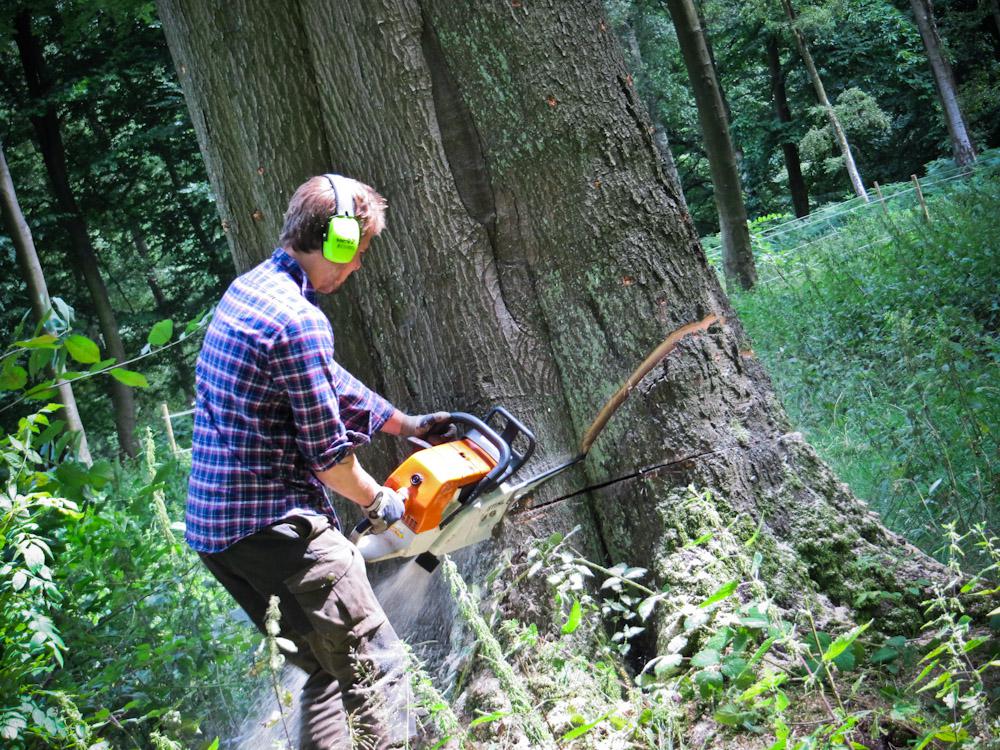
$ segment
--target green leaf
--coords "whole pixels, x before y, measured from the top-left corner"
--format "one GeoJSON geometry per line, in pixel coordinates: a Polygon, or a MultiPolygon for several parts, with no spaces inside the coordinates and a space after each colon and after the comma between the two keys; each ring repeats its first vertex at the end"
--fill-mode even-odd
{"type": "Polygon", "coordinates": [[[86,364],[91,364],[100,361],[100,351],[98,345],[90,339],[82,335],[74,334],[66,338],[64,342],[65,347],[71,357],[78,362],[86,364]]]}
{"type": "Polygon", "coordinates": [[[739,580],[734,580],[725,584],[718,589],[709,597],[698,606],[701,608],[705,608],[722,600],[733,594],[736,590],[739,584],[739,580]]]}
{"type": "Polygon", "coordinates": [[[173,334],[173,329],[174,325],[172,320],[168,319],[160,321],[153,326],[148,336],[147,342],[152,346],[161,346],[167,343],[171,338],[173,334]]]}
{"type": "Polygon", "coordinates": [[[0,390],[8,391],[11,390],[19,390],[26,385],[28,378],[28,374],[24,367],[14,364],[12,360],[8,360],[0,373],[0,390]]]}
{"type": "Polygon", "coordinates": [[[28,340],[24,340],[15,342],[15,346],[27,349],[54,349],[58,346],[57,342],[58,338],[52,334],[46,333],[28,340]]]}
{"type": "Polygon", "coordinates": [[[895,649],[890,647],[883,647],[878,650],[869,657],[869,661],[876,664],[892,662],[899,656],[899,652],[895,649]]]}
{"type": "Polygon", "coordinates": [[[212,742],[204,750],[218,750],[220,742],[220,739],[217,735],[212,742]]]}
{"type": "Polygon", "coordinates": [[[723,676],[719,671],[707,669],[696,672],[693,679],[696,685],[698,685],[702,698],[707,698],[714,692],[722,689],[723,683],[723,676]]]}
{"type": "Polygon", "coordinates": [[[575,599],[567,621],[561,628],[563,634],[572,634],[579,626],[582,619],[582,607],[579,600],[575,599]]]}
{"type": "Polygon", "coordinates": [[[733,680],[746,670],[748,665],[746,660],[738,656],[731,655],[726,657],[723,661],[721,669],[723,674],[733,680]]]}
{"type": "Polygon", "coordinates": [[[116,362],[116,358],[112,357],[110,358],[104,359],[91,365],[88,372],[94,373],[107,368],[116,362]]]}
{"type": "Polygon", "coordinates": [[[567,732],[562,736],[561,741],[566,742],[581,736],[592,730],[595,727],[607,718],[610,712],[608,712],[593,721],[574,728],[567,732]]]}
{"type": "Polygon", "coordinates": [[[869,620],[868,622],[855,628],[849,632],[840,636],[832,642],[822,655],[823,662],[829,662],[835,659],[863,633],[866,631],[873,621],[869,620]]]}
{"type": "Polygon", "coordinates": [[[714,665],[719,663],[721,659],[719,652],[711,649],[705,649],[695,654],[691,659],[691,666],[700,668],[714,665]]]}
{"type": "Polygon", "coordinates": [[[512,713],[508,711],[497,711],[495,712],[478,717],[472,720],[469,725],[470,728],[480,725],[490,723],[510,715],[512,713]]]}
{"type": "Polygon", "coordinates": [[[138,372],[121,368],[115,368],[109,371],[113,377],[120,382],[128,386],[145,388],[149,386],[147,378],[142,374],[138,372]]]}
{"type": "Polygon", "coordinates": [[[713,717],[717,722],[725,725],[734,727],[739,726],[751,716],[750,712],[740,710],[732,704],[726,704],[714,713],[713,717]]]}

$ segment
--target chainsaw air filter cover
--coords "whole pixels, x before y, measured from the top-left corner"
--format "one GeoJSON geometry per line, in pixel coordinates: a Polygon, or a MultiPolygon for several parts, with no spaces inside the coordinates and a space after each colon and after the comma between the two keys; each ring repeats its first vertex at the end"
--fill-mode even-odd
{"type": "Polygon", "coordinates": [[[407,495],[403,523],[415,533],[419,534],[439,526],[449,504],[457,500],[462,489],[480,482],[497,463],[492,454],[468,436],[463,439],[423,449],[409,456],[386,480],[386,485],[407,495]]]}

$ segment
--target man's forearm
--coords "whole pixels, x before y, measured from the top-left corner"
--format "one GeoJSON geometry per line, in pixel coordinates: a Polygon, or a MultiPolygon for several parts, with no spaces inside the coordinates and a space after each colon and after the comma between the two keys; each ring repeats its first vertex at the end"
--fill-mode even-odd
{"type": "Polygon", "coordinates": [[[340,495],[363,507],[370,505],[381,486],[362,466],[352,452],[332,468],[322,472],[316,472],[316,476],[322,483],[340,495]]]}
{"type": "Polygon", "coordinates": [[[398,409],[394,409],[393,413],[383,424],[380,431],[392,435],[400,435],[407,426],[407,422],[408,416],[398,409]]]}

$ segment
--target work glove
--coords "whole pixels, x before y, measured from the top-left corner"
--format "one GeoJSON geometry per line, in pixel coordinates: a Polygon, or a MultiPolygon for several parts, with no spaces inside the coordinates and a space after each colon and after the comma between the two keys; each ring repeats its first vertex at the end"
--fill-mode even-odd
{"type": "Polygon", "coordinates": [[[441,411],[422,415],[408,415],[404,418],[400,435],[404,437],[414,437],[435,445],[453,440],[457,437],[457,428],[449,422],[450,416],[449,412],[441,411]]]}
{"type": "Polygon", "coordinates": [[[404,512],[404,496],[391,488],[382,486],[376,494],[372,503],[363,509],[371,524],[372,533],[379,534],[385,532],[388,527],[400,519],[404,512]]]}

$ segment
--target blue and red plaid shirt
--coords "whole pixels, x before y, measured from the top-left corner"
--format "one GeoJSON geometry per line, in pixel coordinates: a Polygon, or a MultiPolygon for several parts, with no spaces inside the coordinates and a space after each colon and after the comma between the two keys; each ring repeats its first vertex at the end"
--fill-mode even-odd
{"type": "Polygon", "coordinates": [[[394,407],[351,375],[334,360],[334,338],[331,324],[315,303],[315,293],[299,264],[279,247],[268,260],[236,279],[225,293],[208,328],[196,367],[196,400],[191,471],[186,512],[186,541],[198,552],[216,552],[296,511],[332,513],[313,472],[329,469],[354,449],[367,443],[393,413],[394,407]]]}

